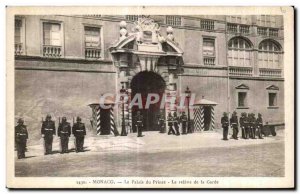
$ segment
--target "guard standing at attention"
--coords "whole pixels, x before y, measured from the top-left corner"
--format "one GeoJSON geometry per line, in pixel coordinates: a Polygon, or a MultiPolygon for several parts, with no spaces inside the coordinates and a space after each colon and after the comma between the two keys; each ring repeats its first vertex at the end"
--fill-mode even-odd
{"type": "Polygon", "coordinates": [[[181,135],[180,134],[179,129],[179,119],[176,112],[174,112],[173,115],[173,119],[174,123],[173,124],[175,129],[176,135],[177,136],[181,135]]]}
{"type": "Polygon", "coordinates": [[[258,112],[258,117],[256,121],[256,125],[258,130],[258,135],[259,139],[263,139],[262,135],[263,123],[262,115],[259,113],[258,112]]]}
{"type": "Polygon", "coordinates": [[[143,117],[140,112],[141,111],[138,111],[136,117],[136,122],[137,134],[138,132],[137,137],[143,137],[142,133],[143,123],[143,117]]]}
{"type": "Polygon", "coordinates": [[[55,122],[51,120],[51,115],[48,114],[45,121],[43,121],[41,129],[41,133],[43,138],[44,138],[45,151],[45,155],[51,154],[52,152],[53,135],[54,137],[56,134],[55,122]]]}
{"type": "Polygon", "coordinates": [[[158,124],[160,132],[161,133],[166,133],[165,124],[165,119],[163,111],[160,111],[160,113],[158,117],[158,124]]]}
{"type": "Polygon", "coordinates": [[[236,111],[234,111],[230,120],[230,123],[233,130],[233,136],[232,134],[233,139],[238,140],[238,119],[236,111]]]}
{"type": "Polygon", "coordinates": [[[68,123],[66,117],[62,117],[62,121],[59,125],[58,130],[58,136],[60,137],[61,143],[61,154],[66,153],[68,153],[68,148],[69,138],[71,134],[71,127],[69,121],[68,123]]]}
{"type": "Polygon", "coordinates": [[[180,120],[182,127],[182,134],[185,134],[183,135],[187,134],[187,115],[186,117],[185,112],[182,112],[181,117],[180,115],[180,120]]]}
{"type": "Polygon", "coordinates": [[[168,131],[168,135],[174,134],[175,136],[175,132],[173,128],[173,124],[174,120],[173,122],[173,117],[170,111],[168,114],[168,118],[167,118],[169,130],[168,131]]]}
{"type": "Polygon", "coordinates": [[[85,124],[81,122],[81,118],[79,117],[76,118],[76,123],[74,124],[72,128],[72,132],[75,137],[75,148],[76,152],[83,152],[84,150],[83,145],[84,147],[84,138],[86,134],[86,131],[85,124]]]}
{"type": "Polygon", "coordinates": [[[223,140],[228,140],[228,134],[229,120],[226,112],[224,112],[223,115],[222,119],[221,117],[221,122],[223,130],[223,140]]]}
{"type": "Polygon", "coordinates": [[[247,113],[245,113],[245,120],[244,118],[245,127],[246,131],[245,129],[245,139],[251,138],[250,137],[250,114],[249,112],[247,116],[247,113]]]}
{"type": "Polygon", "coordinates": [[[239,120],[240,126],[242,133],[242,138],[245,139],[246,139],[246,135],[245,128],[246,130],[245,123],[245,114],[247,113],[241,113],[241,116],[239,120]]]}
{"type": "Polygon", "coordinates": [[[19,120],[18,118],[18,124],[19,125],[15,126],[15,141],[17,149],[17,153],[18,159],[26,158],[25,157],[26,145],[28,137],[28,133],[26,125],[24,125],[24,121],[21,117],[19,120]]]}
{"type": "Polygon", "coordinates": [[[251,115],[250,126],[251,124],[251,136],[252,134],[251,138],[253,139],[256,139],[256,120],[255,115],[253,112],[251,115]]]}

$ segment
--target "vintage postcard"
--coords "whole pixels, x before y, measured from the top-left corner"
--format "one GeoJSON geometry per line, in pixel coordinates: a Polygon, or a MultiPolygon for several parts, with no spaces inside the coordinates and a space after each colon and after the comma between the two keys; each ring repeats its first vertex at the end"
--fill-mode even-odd
{"type": "Polygon", "coordinates": [[[293,7],[115,7],[7,7],[7,179],[7,188],[170,188],[294,188],[294,17],[293,7]]]}

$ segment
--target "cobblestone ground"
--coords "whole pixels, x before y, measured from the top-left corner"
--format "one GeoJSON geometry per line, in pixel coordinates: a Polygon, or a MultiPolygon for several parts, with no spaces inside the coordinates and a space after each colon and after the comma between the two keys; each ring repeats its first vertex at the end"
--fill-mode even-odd
{"type": "MultiPolygon", "coordinates": [[[[74,176],[109,177],[122,176],[173,177],[179,176],[186,177],[190,176],[195,177],[209,176],[213,177],[222,176],[284,176],[284,151],[283,132],[279,132],[276,137],[268,137],[263,140],[237,140],[222,141],[219,133],[211,133],[195,134],[177,137],[148,132],[143,138],[136,138],[134,134],[124,137],[91,137],[86,139],[86,151],[82,153],[75,153],[74,151],[68,154],[59,154],[57,150],[51,155],[44,156],[41,145],[32,146],[28,147],[27,158],[22,160],[15,160],[16,176],[30,176],[34,177],[45,176],[59,176],[63,177],[74,176]]],[[[54,150],[59,148],[57,141],[54,145],[54,150]]]]}

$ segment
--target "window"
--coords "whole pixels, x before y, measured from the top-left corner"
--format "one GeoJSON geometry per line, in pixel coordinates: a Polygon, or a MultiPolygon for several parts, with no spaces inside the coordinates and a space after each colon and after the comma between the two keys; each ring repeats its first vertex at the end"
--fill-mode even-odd
{"type": "Polygon", "coordinates": [[[237,15],[235,16],[227,16],[227,21],[229,22],[236,23],[240,23],[247,24],[248,22],[248,17],[246,16],[237,15]]]}
{"type": "Polygon", "coordinates": [[[44,45],[61,46],[61,25],[56,23],[44,23],[43,28],[43,35],[44,45]]]}
{"type": "Polygon", "coordinates": [[[101,56],[101,45],[100,28],[98,27],[92,27],[86,26],[84,27],[85,35],[85,57],[88,58],[100,58],[101,56]]]}
{"type": "Polygon", "coordinates": [[[133,21],[138,21],[138,19],[142,16],[138,15],[126,15],[126,20],[133,21]]]}
{"type": "Polygon", "coordinates": [[[246,102],[247,94],[246,92],[238,92],[238,107],[246,107],[247,106],[246,102]]]}
{"type": "Polygon", "coordinates": [[[43,25],[43,56],[48,57],[61,57],[62,53],[62,41],[61,24],[59,23],[44,22],[43,25]]]}
{"type": "Polygon", "coordinates": [[[210,30],[214,30],[214,21],[210,20],[206,20],[202,19],[200,23],[201,29],[210,30]]]}
{"type": "Polygon", "coordinates": [[[15,37],[14,35],[15,41],[15,54],[18,55],[22,54],[23,52],[22,35],[22,20],[20,19],[15,19],[15,37]]]}
{"type": "Polygon", "coordinates": [[[237,37],[232,39],[231,39],[228,44],[228,62],[230,66],[247,66],[247,67],[251,66],[251,44],[245,39],[241,37],[237,37]]]}
{"type": "Polygon", "coordinates": [[[277,105],[277,93],[269,93],[268,100],[269,98],[269,107],[276,107],[277,105]]]}
{"type": "Polygon", "coordinates": [[[166,24],[168,25],[177,26],[181,26],[181,16],[166,16],[166,24]]]}
{"type": "Polygon", "coordinates": [[[278,43],[276,43],[273,41],[268,39],[263,41],[259,44],[259,51],[258,55],[259,61],[259,67],[262,68],[280,68],[280,64],[281,50],[278,43]]]}
{"type": "Polygon", "coordinates": [[[203,55],[204,65],[215,65],[215,40],[211,38],[204,38],[203,41],[203,55]]]}
{"type": "Polygon", "coordinates": [[[257,24],[261,26],[271,27],[275,27],[276,25],[276,20],[275,16],[267,15],[261,15],[257,17],[257,24]]]}

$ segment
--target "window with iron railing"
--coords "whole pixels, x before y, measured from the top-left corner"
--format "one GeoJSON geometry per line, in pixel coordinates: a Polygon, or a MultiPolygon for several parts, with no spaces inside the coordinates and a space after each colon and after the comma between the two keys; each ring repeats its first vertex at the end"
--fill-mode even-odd
{"type": "Polygon", "coordinates": [[[84,27],[85,35],[85,57],[90,59],[92,58],[96,59],[101,58],[101,43],[100,30],[102,30],[98,27],[92,27],[86,26],[84,27]]]}
{"type": "Polygon", "coordinates": [[[21,55],[23,53],[23,49],[22,34],[22,20],[20,19],[15,19],[15,32],[14,36],[15,40],[15,55],[21,55]]]}
{"type": "Polygon", "coordinates": [[[166,23],[167,25],[176,26],[181,26],[181,16],[166,16],[166,23]]]}
{"type": "Polygon", "coordinates": [[[263,27],[258,27],[257,30],[258,35],[265,36],[269,35],[268,34],[268,29],[263,27]]]}
{"type": "Polygon", "coordinates": [[[63,56],[62,55],[62,38],[61,25],[60,23],[44,22],[43,25],[43,56],[47,57],[51,57],[55,58],[63,56]]]}
{"type": "Polygon", "coordinates": [[[200,24],[201,29],[208,30],[214,30],[214,21],[212,20],[207,20],[201,19],[200,24]]]}

